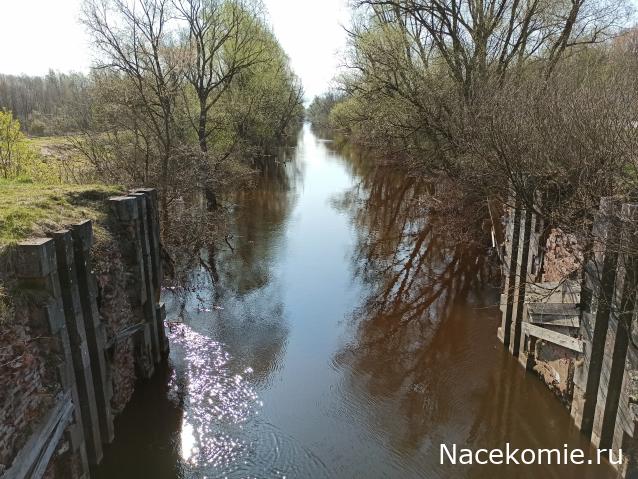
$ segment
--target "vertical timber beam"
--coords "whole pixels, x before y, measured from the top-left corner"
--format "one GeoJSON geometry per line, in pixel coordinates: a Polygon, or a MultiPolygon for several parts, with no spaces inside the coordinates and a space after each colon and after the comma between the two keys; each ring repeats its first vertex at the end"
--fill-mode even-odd
{"type": "Polygon", "coordinates": [[[72,226],[72,232],[75,262],[78,278],[78,285],[93,379],[93,384],[97,407],[100,432],[103,443],[111,443],[114,437],[114,431],[113,416],[110,402],[113,394],[113,388],[110,368],[105,356],[106,340],[106,335],[103,323],[101,322],[97,305],[97,284],[92,268],[91,256],[90,252],[93,240],[93,233],[91,220],[87,220],[72,226]]]}
{"type": "Polygon", "coordinates": [[[130,196],[117,196],[109,199],[112,215],[115,221],[116,233],[118,239],[123,260],[129,274],[129,279],[127,283],[127,290],[130,302],[136,317],[144,319],[144,330],[142,334],[136,336],[136,364],[138,371],[143,377],[150,378],[154,372],[154,365],[159,349],[159,339],[157,322],[150,320],[145,313],[146,304],[149,300],[147,293],[147,280],[145,270],[140,221],[141,212],[138,204],[141,198],[130,196]]]}
{"type": "Polygon", "coordinates": [[[632,322],[636,305],[636,275],[638,271],[638,256],[635,251],[638,245],[635,223],[638,219],[638,204],[623,204],[621,212],[622,227],[620,239],[620,246],[611,313],[605,344],[598,396],[592,430],[592,441],[597,448],[610,449],[613,443],[619,404],[623,383],[632,322]]]}
{"type": "Polygon", "coordinates": [[[594,236],[593,257],[585,266],[584,286],[581,307],[580,335],[584,341],[584,356],[581,370],[574,374],[574,393],[571,413],[576,424],[587,437],[591,438],[598,397],[603,360],[612,302],[618,257],[618,239],[620,227],[620,216],[621,200],[616,197],[605,197],[600,200],[599,211],[595,218],[592,231],[594,236]]]}
{"type": "Polygon", "coordinates": [[[91,464],[97,464],[101,461],[103,454],[97,408],[83,316],[74,257],[73,240],[70,231],[62,230],[52,234],[55,244],[58,269],[66,327],[68,332],[78,394],[79,404],[87,450],[88,459],[91,464]]]}
{"type": "Polygon", "coordinates": [[[34,300],[28,305],[29,315],[29,320],[35,331],[41,331],[43,335],[48,336],[53,340],[51,344],[61,359],[58,369],[58,377],[64,391],[69,392],[74,405],[73,412],[73,421],[69,427],[68,434],[72,450],[79,456],[82,477],[88,477],[88,461],[80,411],[70,342],[65,320],[61,288],[57,268],[57,262],[55,245],[53,240],[49,238],[39,238],[25,241],[17,245],[15,271],[17,280],[22,288],[33,293],[34,300]]]}
{"type": "Polygon", "coordinates": [[[507,274],[505,280],[504,288],[505,292],[505,307],[501,329],[503,343],[506,347],[510,348],[513,311],[517,292],[516,281],[518,269],[518,260],[521,229],[521,216],[520,201],[516,199],[513,209],[513,218],[506,228],[506,256],[508,263],[506,267],[507,274]]]}
{"type": "Polygon", "coordinates": [[[145,321],[149,324],[153,335],[152,340],[153,361],[157,363],[161,360],[163,337],[163,324],[159,319],[157,314],[156,303],[155,289],[153,284],[152,255],[149,238],[150,234],[149,227],[146,195],[142,193],[132,193],[130,196],[136,199],[139,216],[138,221],[139,234],[141,249],[141,257],[140,272],[144,275],[145,298],[143,306],[143,310],[145,321]]]}
{"type": "MultiPolygon", "coordinates": [[[[161,288],[163,276],[160,251],[161,238],[160,235],[160,221],[158,197],[157,190],[152,188],[140,188],[135,192],[144,194],[146,198],[146,204],[149,246],[150,252],[150,259],[152,274],[152,284],[154,295],[154,299],[157,303],[157,307],[164,307],[159,303],[161,296],[161,288]]],[[[159,340],[161,353],[164,355],[168,354],[169,346],[164,327],[164,317],[158,314],[157,318],[160,321],[158,326],[159,340]]]]}
{"type": "Polygon", "coordinates": [[[516,288],[515,301],[513,311],[512,339],[510,342],[510,351],[514,357],[518,357],[520,349],[525,297],[530,256],[529,252],[532,220],[533,212],[526,208],[522,213],[517,261],[516,288]]]}

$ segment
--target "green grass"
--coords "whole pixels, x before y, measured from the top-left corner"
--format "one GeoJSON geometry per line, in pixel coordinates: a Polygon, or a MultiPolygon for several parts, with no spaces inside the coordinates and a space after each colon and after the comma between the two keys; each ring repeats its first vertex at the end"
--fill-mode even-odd
{"type": "Polygon", "coordinates": [[[33,136],[34,137],[28,137],[27,141],[35,147],[40,148],[50,146],[63,146],[68,144],[68,138],[65,136],[41,136],[37,137],[33,136]]]}
{"type": "Polygon", "coordinates": [[[99,223],[103,221],[108,207],[106,198],[125,192],[121,187],[95,184],[89,185],[64,184],[60,185],[40,184],[17,180],[0,180],[0,250],[31,236],[42,236],[48,232],[57,230],[84,219],[91,219],[99,223]]]}

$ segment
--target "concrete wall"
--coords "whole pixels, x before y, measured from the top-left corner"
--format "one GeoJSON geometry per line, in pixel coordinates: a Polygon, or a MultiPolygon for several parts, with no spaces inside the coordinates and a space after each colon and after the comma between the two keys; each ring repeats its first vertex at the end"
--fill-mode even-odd
{"type": "Polygon", "coordinates": [[[136,379],[151,377],[157,364],[169,351],[164,329],[164,308],[158,301],[162,276],[159,251],[160,245],[157,193],[151,189],[142,189],[125,196],[110,198],[110,214],[103,226],[108,237],[95,244],[93,223],[86,221],[72,225],[45,238],[35,238],[18,244],[0,264],[0,278],[13,282],[16,308],[13,321],[4,327],[0,352],[3,385],[0,406],[0,473],[2,478],[74,478],[89,477],[89,464],[99,464],[103,456],[103,445],[114,440],[113,419],[131,397],[136,379]],[[7,367],[14,370],[14,374],[3,374],[7,367]]]}

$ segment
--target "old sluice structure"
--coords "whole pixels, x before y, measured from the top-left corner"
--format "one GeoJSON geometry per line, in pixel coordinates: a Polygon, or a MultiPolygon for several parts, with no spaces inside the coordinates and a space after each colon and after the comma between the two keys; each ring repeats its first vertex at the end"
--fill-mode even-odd
{"type": "Polygon", "coordinates": [[[10,253],[11,258],[3,263],[1,275],[15,278],[17,289],[29,298],[16,313],[24,322],[25,342],[39,343],[37,351],[50,355],[43,372],[27,365],[12,390],[4,392],[10,400],[3,402],[0,436],[0,451],[4,456],[0,470],[1,479],[39,478],[43,477],[88,478],[90,465],[99,464],[103,457],[103,445],[114,440],[114,403],[124,403],[131,397],[115,398],[129,368],[132,384],[136,377],[151,377],[155,367],[169,351],[164,329],[164,306],[159,303],[161,279],[159,215],[156,189],[142,189],[125,196],[109,198],[110,207],[107,221],[121,271],[121,284],[99,284],[93,269],[96,259],[91,248],[93,240],[92,221],[85,221],[44,237],[21,242],[10,253]],[[46,375],[53,376],[47,387],[55,392],[47,412],[34,423],[29,421],[29,405],[40,392],[46,375]],[[128,307],[119,311],[107,310],[119,301],[128,307]],[[30,434],[14,444],[25,430],[30,434]],[[106,299],[107,290],[114,296],[106,299]]]}
{"type": "Polygon", "coordinates": [[[565,234],[559,229],[547,229],[538,214],[515,201],[504,207],[504,224],[495,224],[493,232],[498,238],[500,226],[504,240],[501,251],[504,278],[501,299],[502,322],[497,336],[527,370],[535,371],[567,406],[576,425],[598,449],[612,449],[616,455],[621,447],[625,461],[619,468],[623,476],[635,471],[638,464],[636,454],[636,423],[638,416],[638,332],[636,324],[636,298],[638,267],[638,204],[624,203],[620,198],[602,198],[593,224],[591,255],[584,256],[573,235],[565,234]]]}

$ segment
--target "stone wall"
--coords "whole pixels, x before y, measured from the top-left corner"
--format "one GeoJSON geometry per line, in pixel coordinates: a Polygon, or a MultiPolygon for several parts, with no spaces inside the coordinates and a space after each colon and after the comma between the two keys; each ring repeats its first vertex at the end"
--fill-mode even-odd
{"type": "Polygon", "coordinates": [[[543,281],[550,282],[559,282],[571,277],[577,275],[583,264],[583,254],[581,246],[579,245],[575,235],[565,233],[559,228],[552,228],[549,232],[544,251],[543,274],[543,281]]]}
{"type": "Polygon", "coordinates": [[[21,243],[7,252],[0,262],[0,282],[7,290],[0,293],[0,397],[0,474],[2,478],[89,478],[89,465],[99,463],[103,455],[103,445],[114,439],[113,417],[122,410],[132,395],[137,378],[152,376],[156,364],[166,356],[168,349],[164,328],[164,308],[158,301],[162,276],[159,260],[159,219],[156,190],[146,189],[109,199],[111,213],[99,229],[99,238],[95,238],[95,226],[89,221],[68,225],[68,229],[51,233],[48,238],[35,238],[21,243]]]}

